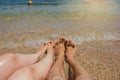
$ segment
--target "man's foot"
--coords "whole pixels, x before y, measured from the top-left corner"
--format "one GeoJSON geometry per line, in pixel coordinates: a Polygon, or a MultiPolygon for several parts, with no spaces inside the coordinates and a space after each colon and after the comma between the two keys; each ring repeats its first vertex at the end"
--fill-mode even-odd
{"type": "Polygon", "coordinates": [[[59,57],[64,57],[65,48],[64,43],[64,39],[62,38],[60,38],[56,43],[54,47],[55,51],[55,55],[59,57]]]}
{"type": "Polygon", "coordinates": [[[66,60],[68,61],[72,59],[73,59],[73,57],[76,51],[76,48],[75,43],[73,43],[70,39],[68,42],[67,40],[65,47],[66,45],[66,60]]]}

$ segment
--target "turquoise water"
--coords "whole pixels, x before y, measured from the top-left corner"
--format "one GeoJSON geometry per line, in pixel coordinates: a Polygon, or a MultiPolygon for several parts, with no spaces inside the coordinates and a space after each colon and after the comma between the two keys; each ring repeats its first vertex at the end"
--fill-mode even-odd
{"type": "Polygon", "coordinates": [[[72,19],[72,18],[74,19],[79,18],[79,19],[83,16],[88,16],[99,15],[97,16],[102,15],[102,16],[115,15],[119,15],[120,13],[120,0],[106,0],[102,1],[98,0],[33,0],[34,5],[30,6],[27,5],[28,0],[0,0],[0,18],[2,18],[0,19],[9,17],[16,18],[20,17],[24,16],[22,17],[29,16],[27,17],[33,16],[37,16],[41,18],[41,17],[44,18],[44,17],[46,18],[48,17],[56,19],[60,18],[61,19],[68,18],[72,19]]]}
{"type": "MultiPolygon", "coordinates": [[[[1,36],[1,41],[7,41],[10,37],[7,35],[15,33],[15,35],[20,34],[25,35],[26,33],[30,33],[29,35],[30,37],[35,39],[34,36],[36,35],[31,36],[32,33],[37,33],[42,35],[41,42],[48,39],[45,38],[48,37],[60,37],[61,35],[73,40],[78,44],[85,42],[97,40],[105,41],[114,40],[120,40],[120,0],[33,0],[34,4],[30,6],[28,5],[27,4],[28,0],[0,0],[0,34],[3,35],[3,34],[6,36],[1,36]]],[[[39,43],[39,40],[29,40],[31,41],[26,40],[28,41],[24,43],[28,45],[39,43]]],[[[5,42],[0,44],[6,45],[10,46],[15,42],[9,44],[5,42]]]]}

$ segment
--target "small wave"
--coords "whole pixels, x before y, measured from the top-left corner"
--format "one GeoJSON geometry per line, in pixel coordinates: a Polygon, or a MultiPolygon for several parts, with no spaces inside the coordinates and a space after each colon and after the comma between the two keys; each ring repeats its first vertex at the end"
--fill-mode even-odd
{"type": "Polygon", "coordinates": [[[13,42],[9,42],[5,44],[1,44],[0,48],[6,48],[10,47],[11,48],[18,47],[19,45],[17,43],[13,42]]]}
{"type": "Polygon", "coordinates": [[[84,42],[97,41],[108,41],[112,40],[112,41],[116,40],[120,40],[120,34],[118,33],[107,33],[103,35],[89,34],[85,35],[75,36],[76,37],[71,36],[65,37],[67,38],[74,41],[76,44],[80,44],[84,42]]]}
{"type": "Polygon", "coordinates": [[[41,39],[39,40],[28,40],[24,42],[24,45],[28,47],[30,46],[37,47],[39,44],[50,41],[47,39],[41,39]]]}
{"type": "MultiPolygon", "coordinates": [[[[120,34],[118,33],[107,33],[105,34],[100,36],[99,34],[99,36],[95,34],[93,34],[82,35],[76,36],[78,35],[74,36],[69,35],[71,36],[65,36],[65,38],[66,38],[73,41],[78,45],[79,45],[84,42],[97,41],[109,41],[113,40],[111,41],[120,40],[120,34]]],[[[46,42],[46,43],[51,40],[47,38],[43,38],[39,40],[27,40],[23,43],[20,43],[27,47],[31,46],[35,48],[37,48],[39,44],[46,42]]],[[[20,46],[20,44],[13,42],[8,42],[10,43],[2,44],[0,47],[1,48],[6,48],[11,47],[9,48],[13,47],[12,48],[20,46]]],[[[57,35],[53,34],[50,36],[54,38],[54,37],[58,37],[57,38],[61,36],[62,35],[55,34],[57,35]]]]}

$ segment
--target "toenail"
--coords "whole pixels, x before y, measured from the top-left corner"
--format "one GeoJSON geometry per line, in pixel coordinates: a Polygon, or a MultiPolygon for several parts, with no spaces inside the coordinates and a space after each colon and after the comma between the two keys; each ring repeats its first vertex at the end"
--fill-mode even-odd
{"type": "Polygon", "coordinates": [[[52,44],[52,42],[48,42],[51,44],[52,44]]]}
{"type": "Polygon", "coordinates": [[[46,46],[46,43],[44,43],[44,46],[46,46]]]}

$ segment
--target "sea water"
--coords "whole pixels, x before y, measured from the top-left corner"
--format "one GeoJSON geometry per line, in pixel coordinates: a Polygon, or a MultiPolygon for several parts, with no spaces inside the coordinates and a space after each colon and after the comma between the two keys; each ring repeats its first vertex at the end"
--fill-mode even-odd
{"type": "Polygon", "coordinates": [[[97,15],[95,14],[107,15],[105,16],[110,15],[119,15],[120,13],[120,0],[113,0],[115,1],[111,0],[32,0],[33,2],[33,6],[31,6],[27,5],[28,1],[29,0],[0,0],[0,18],[3,18],[7,16],[5,15],[11,15],[8,17],[13,16],[13,17],[15,16],[19,16],[24,15],[22,16],[26,15],[26,16],[32,13],[32,15],[38,15],[44,17],[42,16],[47,17],[45,16],[50,17],[54,17],[61,18],[61,17],[65,18],[69,18],[69,17],[74,19],[76,18],[80,18],[77,16],[97,15]]]}
{"type": "MultiPolygon", "coordinates": [[[[26,30],[27,31],[31,31],[27,29],[29,29],[31,26],[34,32],[37,31],[35,28],[40,27],[48,28],[52,28],[59,31],[57,32],[59,33],[55,32],[50,33],[51,37],[53,35],[61,36],[61,32],[62,33],[68,38],[73,40],[77,43],[80,44],[80,43],[85,41],[102,40],[120,40],[120,0],[31,0],[33,1],[33,5],[28,5],[28,0],[0,0],[0,29],[1,33],[12,32],[17,31],[17,32],[26,30]],[[18,27],[19,30],[15,30],[15,27],[18,27]]],[[[30,42],[36,42],[34,41],[28,41],[27,44],[30,42]]],[[[47,33],[46,30],[45,33],[47,33]]]]}

